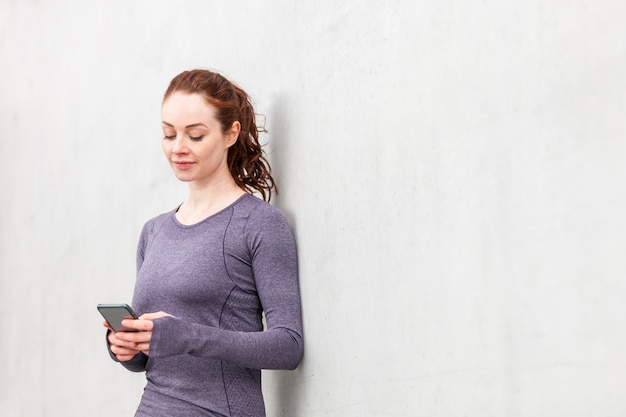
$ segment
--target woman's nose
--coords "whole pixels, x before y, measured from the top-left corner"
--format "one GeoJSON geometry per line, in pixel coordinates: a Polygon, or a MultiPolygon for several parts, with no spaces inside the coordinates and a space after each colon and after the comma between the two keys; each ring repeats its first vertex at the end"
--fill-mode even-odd
{"type": "Polygon", "coordinates": [[[174,140],[173,146],[172,147],[172,151],[175,153],[183,153],[187,151],[187,149],[183,135],[177,135],[177,136],[174,140]]]}

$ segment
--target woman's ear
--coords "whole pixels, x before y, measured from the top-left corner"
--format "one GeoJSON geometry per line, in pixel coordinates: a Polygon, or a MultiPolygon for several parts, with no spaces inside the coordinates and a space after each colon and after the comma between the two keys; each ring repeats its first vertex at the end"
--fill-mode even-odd
{"type": "Polygon", "coordinates": [[[238,121],[234,121],[229,130],[226,134],[226,147],[230,147],[235,144],[238,138],[241,128],[240,122],[238,121]]]}

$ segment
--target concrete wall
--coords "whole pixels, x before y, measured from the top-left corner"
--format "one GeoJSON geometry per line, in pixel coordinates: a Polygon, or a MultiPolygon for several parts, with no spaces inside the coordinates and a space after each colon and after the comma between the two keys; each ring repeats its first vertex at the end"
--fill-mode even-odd
{"type": "Polygon", "coordinates": [[[274,202],[288,214],[299,245],[307,355],[296,372],[264,372],[268,416],[525,416],[623,416],[626,412],[626,303],[626,141],[626,37],[623,24],[626,6],[618,0],[436,1],[155,1],[1,0],[0,17],[0,416],[89,416],[132,415],[143,387],[143,375],[129,373],[107,359],[96,303],[130,301],[133,284],[136,241],[143,221],[180,203],[187,189],[174,179],[160,152],[160,99],[167,82],[181,70],[197,67],[215,68],[244,86],[253,96],[258,112],[266,115],[269,134],[264,136],[282,193],[274,202]]]}

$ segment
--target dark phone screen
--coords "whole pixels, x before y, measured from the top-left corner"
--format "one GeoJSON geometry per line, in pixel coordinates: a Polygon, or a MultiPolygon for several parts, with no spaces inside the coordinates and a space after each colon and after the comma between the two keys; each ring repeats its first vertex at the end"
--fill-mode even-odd
{"type": "Polygon", "coordinates": [[[97,307],[99,311],[115,332],[122,331],[137,331],[133,329],[126,328],[121,325],[121,321],[125,319],[134,319],[138,318],[130,306],[126,304],[99,304],[97,307]]]}

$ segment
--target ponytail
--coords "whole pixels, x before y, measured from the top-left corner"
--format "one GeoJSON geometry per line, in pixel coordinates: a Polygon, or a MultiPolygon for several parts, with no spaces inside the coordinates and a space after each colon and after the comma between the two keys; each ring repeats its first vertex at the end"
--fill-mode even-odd
{"type": "Polygon", "coordinates": [[[258,128],[256,124],[256,115],[247,93],[237,85],[232,84],[239,101],[239,120],[241,128],[237,141],[230,147],[227,158],[229,169],[236,183],[241,187],[249,191],[257,190],[265,201],[270,201],[272,190],[277,191],[271,172],[271,168],[263,150],[258,140],[259,133],[267,131],[263,128],[258,128]]]}

